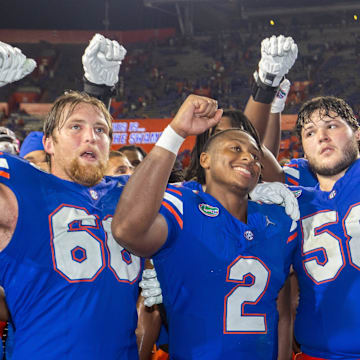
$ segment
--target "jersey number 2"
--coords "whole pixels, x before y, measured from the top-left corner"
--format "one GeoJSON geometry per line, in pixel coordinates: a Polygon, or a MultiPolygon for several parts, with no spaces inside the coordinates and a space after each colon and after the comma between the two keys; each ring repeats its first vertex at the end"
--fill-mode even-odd
{"type": "Polygon", "coordinates": [[[240,256],[233,261],[228,268],[227,275],[227,282],[234,282],[238,284],[231,292],[226,295],[224,307],[224,333],[242,333],[250,334],[254,333],[258,334],[267,332],[266,314],[252,313],[245,313],[245,306],[253,306],[257,304],[265,293],[268,285],[271,272],[261,260],[255,257],[247,256],[240,256]]]}

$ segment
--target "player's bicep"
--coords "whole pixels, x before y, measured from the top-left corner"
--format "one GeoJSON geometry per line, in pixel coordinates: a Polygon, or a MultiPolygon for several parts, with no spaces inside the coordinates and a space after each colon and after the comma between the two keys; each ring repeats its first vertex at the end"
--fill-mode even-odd
{"type": "Polygon", "coordinates": [[[8,244],[11,238],[13,233],[16,226],[18,214],[18,207],[16,198],[14,193],[8,187],[3,184],[0,184],[0,209],[2,209],[0,219],[0,251],[4,249],[8,244]]]}
{"type": "Polygon", "coordinates": [[[169,248],[176,239],[179,233],[183,228],[183,205],[182,194],[180,190],[173,186],[169,185],[164,194],[164,197],[159,211],[151,225],[143,236],[141,236],[141,241],[137,242],[139,249],[129,249],[137,254],[137,255],[149,257],[151,256],[163,248],[169,248]]]}
{"type": "Polygon", "coordinates": [[[147,231],[142,237],[141,242],[141,249],[129,249],[137,255],[145,257],[150,257],[155,253],[165,244],[168,234],[168,227],[167,222],[162,214],[158,214],[150,227],[147,231]]]}

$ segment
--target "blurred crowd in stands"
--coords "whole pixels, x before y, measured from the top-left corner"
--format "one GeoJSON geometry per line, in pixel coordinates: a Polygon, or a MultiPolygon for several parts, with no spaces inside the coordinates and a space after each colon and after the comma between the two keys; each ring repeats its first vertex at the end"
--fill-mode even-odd
{"type": "MultiPolygon", "coordinates": [[[[126,45],[127,55],[122,64],[115,102],[112,111],[113,118],[166,118],[171,117],[188,94],[193,93],[216,98],[222,107],[232,109],[243,109],[250,93],[252,71],[256,68],[259,57],[259,46],[262,39],[275,33],[282,33],[292,36],[300,46],[298,59],[289,76],[292,85],[288,98],[284,114],[296,114],[302,102],[309,98],[320,95],[328,95],[341,96],[351,105],[357,114],[360,109],[360,82],[356,74],[360,72],[360,28],[357,22],[350,23],[324,24],[310,26],[300,25],[295,19],[285,25],[279,24],[275,27],[254,22],[247,25],[248,31],[243,30],[202,34],[190,38],[180,37],[173,37],[161,42],[138,43],[126,45]]],[[[41,123],[37,116],[30,115],[18,107],[20,103],[50,103],[66,89],[82,90],[81,56],[86,45],[54,44],[41,42],[36,44],[16,44],[23,52],[36,59],[38,65],[33,74],[14,84],[0,89],[0,101],[8,104],[8,113],[0,107],[0,125],[5,126],[16,132],[21,140],[30,131],[41,129],[41,123]]],[[[299,147],[294,141],[291,132],[283,132],[283,148],[288,149],[293,157],[301,154],[299,147]]]]}

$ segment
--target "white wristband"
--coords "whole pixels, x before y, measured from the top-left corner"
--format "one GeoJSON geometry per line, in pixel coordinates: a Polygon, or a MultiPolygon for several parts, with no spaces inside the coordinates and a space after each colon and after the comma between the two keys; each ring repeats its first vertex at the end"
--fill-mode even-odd
{"type": "Polygon", "coordinates": [[[155,145],[163,148],[171,152],[176,155],[177,155],[180,148],[185,139],[174,131],[170,125],[168,125],[165,129],[155,145]]]}

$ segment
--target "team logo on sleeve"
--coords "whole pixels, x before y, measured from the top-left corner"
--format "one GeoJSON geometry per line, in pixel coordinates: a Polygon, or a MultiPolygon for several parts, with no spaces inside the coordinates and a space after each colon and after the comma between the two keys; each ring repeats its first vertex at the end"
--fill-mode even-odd
{"type": "Polygon", "coordinates": [[[295,197],[296,198],[300,197],[302,193],[302,190],[294,190],[296,191],[292,191],[295,197]]]}
{"type": "Polygon", "coordinates": [[[205,215],[211,217],[215,217],[219,215],[219,208],[206,204],[202,203],[200,204],[199,205],[199,210],[205,215]]]}

